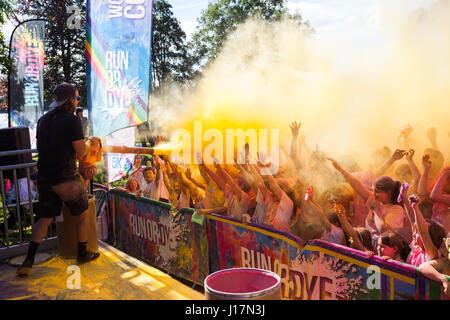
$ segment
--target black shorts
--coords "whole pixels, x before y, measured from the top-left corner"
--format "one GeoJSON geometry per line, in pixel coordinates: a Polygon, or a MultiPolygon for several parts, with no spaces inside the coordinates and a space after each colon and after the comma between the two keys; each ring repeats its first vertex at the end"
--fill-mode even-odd
{"type": "Polygon", "coordinates": [[[39,217],[46,218],[52,218],[60,215],[63,201],[73,216],[78,216],[86,210],[88,209],[88,196],[84,185],[79,176],[74,176],[74,177],[67,179],[62,182],[55,183],[46,179],[39,179],[38,182],[39,202],[38,211],[39,217]]]}

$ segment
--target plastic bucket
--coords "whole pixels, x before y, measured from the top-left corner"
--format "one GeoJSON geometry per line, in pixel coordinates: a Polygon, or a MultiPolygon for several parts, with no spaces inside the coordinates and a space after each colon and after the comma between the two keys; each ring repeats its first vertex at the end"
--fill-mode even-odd
{"type": "Polygon", "coordinates": [[[231,269],[226,269],[215,272],[209,275],[204,281],[205,297],[208,300],[281,300],[281,279],[276,273],[262,269],[252,268],[233,268],[231,269]]]}

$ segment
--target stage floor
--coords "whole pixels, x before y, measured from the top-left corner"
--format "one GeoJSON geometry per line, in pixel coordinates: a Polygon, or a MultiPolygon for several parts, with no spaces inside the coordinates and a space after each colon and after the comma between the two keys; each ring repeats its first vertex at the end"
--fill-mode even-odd
{"type": "Polygon", "coordinates": [[[79,289],[69,289],[75,286],[74,274],[68,266],[75,265],[76,261],[63,259],[57,255],[49,260],[33,267],[28,277],[16,277],[16,267],[6,263],[0,265],[0,299],[5,300],[95,300],[204,300],[204,295],[188,286],[173,278],[169,275],[142,262],[104,243],[99,241],[100,257],[94,261],[80,266],[79,271],[80,276],[79,289]]]}

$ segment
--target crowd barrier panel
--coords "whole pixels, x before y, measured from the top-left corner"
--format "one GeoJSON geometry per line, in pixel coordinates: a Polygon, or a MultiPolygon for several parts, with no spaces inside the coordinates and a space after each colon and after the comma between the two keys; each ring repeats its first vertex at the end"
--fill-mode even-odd
{"type": "MultiPolygon", "coordinates": [[[[416,299],[420,294],[424,300],[426,295],[416,292],[416,279],[418,275],[415,267],[394,260],[386,261],[377,256],[369,258],[361,251],[319,240],[310,240],[297,258],[292,261],[290,272],[290,280],[293,284],[294,298],[310,300],[324,299],[343,300],[393,300],[416,299]]],[[[437,298],[436,288],[432,286],[433,298],[437,298]]]]}
{"type": "Polygon", "coordinates": [[[195,211],[188,208],[176,211],[169,204],[131,195],[121,191],[110,190],[109,197],[110,217],[111,224],[108,242],[126,253],[174,275],[201,285],[209,273],[208,244],[205,225],[204,221],[191,222],[195,211]]]}
{"type": "Polygon", "coordinates": [[[417,268],[407,264],[395,261],[386,261],[376,256],[369,258],[361,251],[319,240],[304,241],[294,235],[251,223],[245,224],[235,219],[214,214],[199,217],[193,209],[186,208],[176,211],[168,204],[132,195],[113,189],[108,192],[109,206],[109,231],[108,242],[128,254],[179,277],[201,285],[208,274],[225,268],[248,267],[260,268],[272,271],[280,275],[282,283],[282,299],[298,300],[324,300],[328,299],[361,300],[417,299],[424,300],[434,300],[447,299],[441,285],[423,276],[417,268]]]}

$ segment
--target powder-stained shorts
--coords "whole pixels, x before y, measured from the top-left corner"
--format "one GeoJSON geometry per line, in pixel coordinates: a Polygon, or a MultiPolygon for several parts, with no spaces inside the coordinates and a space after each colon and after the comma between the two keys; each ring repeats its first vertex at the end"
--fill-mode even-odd
{"type": "Polygon", "coordinates": [[[38,180],[39,202],[39,216],[45,218],[52,218],[60,215],[63,201],[73,216],[77,216],[88,209],[88,196],[85,188],[79,176],[74,176],[73,178],[57,184],[52,183],[47,180],[38,180]]]}

